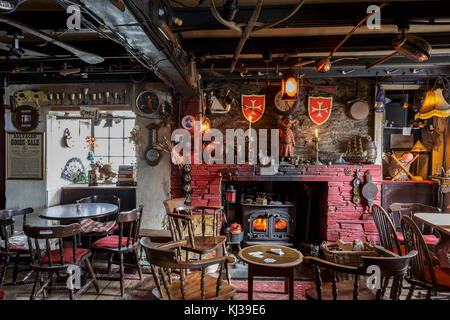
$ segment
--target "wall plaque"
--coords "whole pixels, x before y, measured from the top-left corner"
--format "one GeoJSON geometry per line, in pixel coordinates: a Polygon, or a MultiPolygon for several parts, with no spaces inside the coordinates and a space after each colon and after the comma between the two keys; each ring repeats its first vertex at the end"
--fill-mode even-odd
{"type": "Polygon", "coordinates": [[[15,127],[20,131],[30,131],[34,130],[37,126],[39,122],[39,114],[37,110],[33,107],[24,105],[16,108],[12,114],[12,122],[15,127]]]}
{"type": "Polygon", "coordinates": [[[44,133],[6,132],[6,164],[7,180],[44,180],[44,175],[45,162],[44,153],[44,133]]]}

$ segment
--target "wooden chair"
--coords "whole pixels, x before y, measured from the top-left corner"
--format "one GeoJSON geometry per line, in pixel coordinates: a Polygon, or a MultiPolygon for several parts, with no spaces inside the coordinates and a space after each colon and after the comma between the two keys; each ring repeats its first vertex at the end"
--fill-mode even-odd
{"type": "Polygon", "coordinates": [[[307,299],[312,300],[376,300],[387,299],[384,295],[391,277],[394,279],[393,286],[391,290],[390,299],[398,300],[401,290],[402,277],[406,274],[410,261],[418,252],[413,251],[404,256],[399,256],[376,245],[377,252],[383,256],[377,257],[362,257],[363,261],[362,265],[358,267],[343,265],[330,262],[316,257],[310,256],[304,257],[304,262],[309,262],[314,266],[315,272],[315,287],[306,290],[305,294],[307,299]],[[379,289],[372,289],[367,287],[365,277],[369,275],[367,268],[371,265],[375,265],[379,266],[381,272],[379,289]],[[352,274],[355,278],[338,282],[336,276],[337,272],[352,274]],[[331,282],[323,282],[321,275],[321,268],[331,272],[331,282]]]}
{"type": "Polygon", "coordinates": [[[396,253],[402,255],[404,252],[404,247],[401,246],[400,243],[396,229],[390,216],[380,205],[374,204],[372,207],[372,213],[377,230],[379,235],[381,246],[388,250],[396,253]]]}
{"type": "Polygon", "coordinates": [[[106,253],[109,255],[108,264],[108,274],[98,274],[96,278],[108,280],[120,280],[121,296],[123,297],[125,290],[124,282],[125,278],[124,269],[124,255],[130,253],[133,259],[132,267],[138,270],[139,276],[139,280],[142,280],[142,271],[139,264],[137,252],[139,245],[139,238],[138,238],[143,209],[142,204],[139,207],[130,211],[119,213],[117,220],[119,227],[119,235],[107,236],[94,242],[91,249],[94,251],[94,256],[97,251],[106,253]],[[119,265],[120,269],[119,278],[111,276],[113,259],[114,255],[119,255],[119,265]]]}
{"type": "Polygon", "coordinates": [[[219,228],[222,215],[222,206],[175,206],[174,204],[179,199],[172,199],[164,201],[167,211],[174,209],[172,212],[168,212],[169,225],[172,237],[172,241],[184,240],[184,239],[188,240],[185,246],[190,249],[186,251],[187,256],[186,259],[189,260],[189,253],[193,252],[199,255],[202,260],[202,256],[211,252],[222,250],[222,253],[218,252],[219,255],[226,254],[226,236],[219,235],[219,228]],[[195,214],[201,216],[201,235],[195,235],[194,224],[194,218],[195,214]],[[210,227],[209,236],[207,229],[208,227],[206,219],[207,215],[212,216],[212,225],[208,226],[210,227]],[[220,214],[216,214],[218,210],[220,214]],[[185,235],[187,229],[187,237],[185,235]]]}
{"type": "Polygon", "coordinates": [[[23,216],[23,221],[22,226],[25,226],[27,215],[33,213],[33,208],[25,208],[27,209],[11,210],[4,210],[0,211],[0,256],[4,261],[0,278],[0,287],[7,285],[14,285],[32,283],[27,279],[32,275],[32,270],[21,280],[17,282],[17,278],[19,271],[19,264],[20,260],[25,260],[30,261],[30,258],[26,234],[22,233],[18,235],[14,233],[14,228],[15,218],[13,217],[23,216]],[[7,275],[7,268],[12,258],[14,261],[13,276],[12,283],[5,283],[6,273],[7,275]]]}
{"type": "Polygon", "coordinates": [[[428,247],[419,228],[413,220],[413,219],[406,215],[401,216],[401,227],[404,238],[405,250],[415,250],[419,252],[412,260],[409,274],[405,279],[411,286],[406,299],[411,299],[414,290],[416,286],[427,290],[426,299],[431,299],[432,293],[437,296],[437,292],[450,292],[450,270],[442,268],[434,265],[433,259],[428,247]]]}
{"type": "Polygon", "coordinates": [[[25,225],[24,230],[28,238],[28,244],[32,260],[31,267],[36,273],[36,278],[30,298],[30,300],[34,300],[42,292],[46,298],[46,290],[68,290],[70,300],[73,300],[85,291],[93,283],[98,294],[99,289],[93,269],[89,259],[91,255],[91,251],[87,249],[77,247],[77,236],[81,231],[80,224],[75,223],[70,225],[52,226],[45,227],[25,225]],[[91,277],[89,280],[85,276],[85,284],[77,291],[66,286],[54,286],[54,275],[60,272],[65,272],[70,265],[74,265],[81,268],[83,261],[91,277]],[[52,250],[51,245],[51,239],[56,239],[59,245],[58,249],[52,250]],[[43,280],[43,273],[48,273],[48,280],[43,280]],[[41,247],[41,240],[45,240],[45,249],[41,247]],[[64,244],[71,240],[71,246],[65,247],[64,244]],[[45,255],[41,254],[42,249],[47,250],[45,255]],[[33,238],[36,250],[33,250],[33,245],[32,240],[33,238]]]}
{"type": "Polygon", "coordinates": [[[232,299],[235,293],[235,289],[231,284],[229,277],[227,282],[223,283],[222,276],[224,269],[228,270],[227,265],[234,262],[234,258],[227,256],[217,257],[210,259],[195,261],[182,261],[180,251],[186,244],[186,240],[173,241],[156,247],[151,245],[149,238],[141,238],[141,244],[144,248],[148,260],[151,265],[152,272],[156,286],[153,291],[154,296],[159,299],[170,300],[215,300],[232,299]],[[207,274],[207,268],[213,265],[219,265],[218,273],[217,277],[207,274]],[[169,270],[177,271],[180,275],[180,278],[176,280],[173,279],[169,270]],[[186,275],[189,270],[193,271],[186,275]]]}
{"type": "Polygon", "coordinates": [[[394,203],[389,206],[394,224],[396,228],[398,238],[400,242],[404,241],[402,232],[401,231],[400,220],[402,215],[407,215],[414,220],[416,224],[421,231],[424,239],[427,244],[431,248],[438,243],[439,239],[439,234],[434,230],[428,226],[415,219],[414,216],[415,213],[423,212],[436,213],[440,213],[442,209],[435,207],[421,204],[417,203],[394,203]]]}

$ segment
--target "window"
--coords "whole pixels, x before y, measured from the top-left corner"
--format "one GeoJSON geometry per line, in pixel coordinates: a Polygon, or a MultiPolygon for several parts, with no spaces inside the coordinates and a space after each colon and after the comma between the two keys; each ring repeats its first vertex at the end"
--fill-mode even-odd
{"type": "Polygon", "coordinates": [[[96,138],[96,146],[95,150],[94,161],[99,161],[103,163],[112,163],[112,167],[117,172],[119,165],[136,165],[136,161],[137,161],[135,148],[133,143],[129,141],[130,132],[135,127],[135,118],[127,117],[113,118],[115,119],[102,119],[98,125],[91,124],[91,135],[96,138]]]}

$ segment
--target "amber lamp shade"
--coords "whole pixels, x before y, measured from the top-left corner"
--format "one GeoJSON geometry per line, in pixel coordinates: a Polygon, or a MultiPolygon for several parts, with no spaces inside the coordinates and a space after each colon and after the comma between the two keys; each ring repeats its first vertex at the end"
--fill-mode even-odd
{"type": "Polygon", "coordinates": [[[236,190],[234,186],[232,185],[231,185],[227,188],[226,193],[226,202],[231,203],[236,203],[236,190]]]}
{"type": "Polygon", "coordinates": [[[425,98],[419,111],[415,116],[415,119],[428,119],[434,116],[440,117],[444,118],[450,116],[450,106],[447,102],[443,96],[442,89],[438,88],[434,90],[430,90],[426,92],[425,98]]]}
{"type": "Polygon", "coordinates": [[[282,83],[282,95],[281,99],[285,101],[296,101],[298,98],[298,75],[296,71],[292,69],[289,69],[288,71],[283,74],[282,83]]]}

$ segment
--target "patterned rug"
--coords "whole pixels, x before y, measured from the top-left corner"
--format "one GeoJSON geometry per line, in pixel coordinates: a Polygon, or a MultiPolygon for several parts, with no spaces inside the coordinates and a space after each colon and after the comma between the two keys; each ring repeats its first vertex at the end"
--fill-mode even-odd
{"type": "MultiPolygon", "coordinates": [[[[280,280],[267,281],[259,280],[255,280],[253,283],[253,300],[288,300],[288,294],[284,294],[284,281],[280,280]]],[[[305,295],[305,291],[310,288],[315,286],[312,281],[294,281],[294,300],[306,300],[305,295]]],[[[235,300],[248,300],[248,280],[232,280],[232,284],[236,289],[235,300]]]]}

